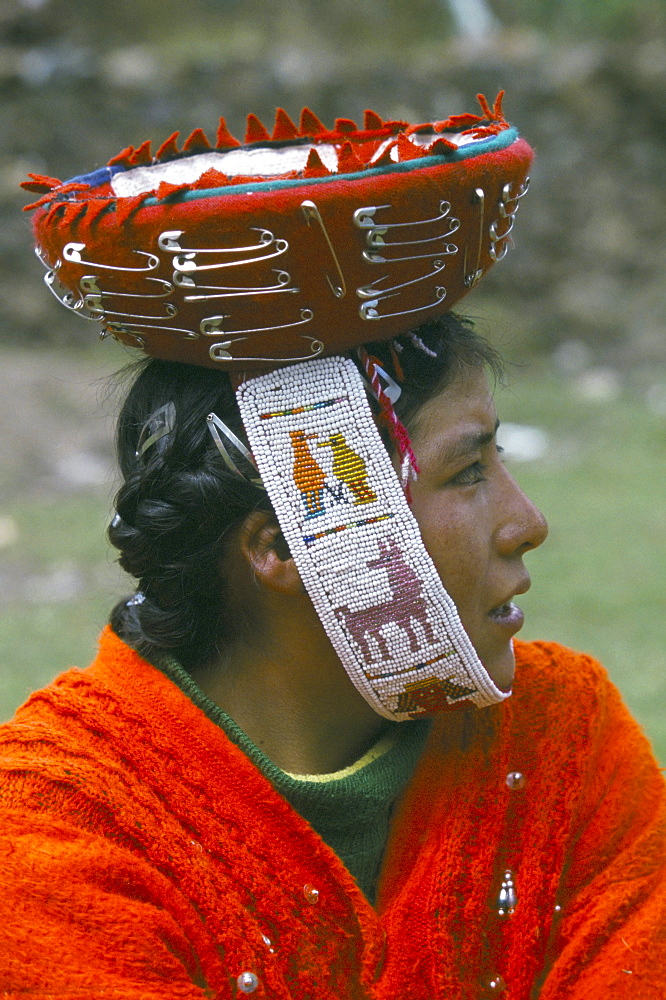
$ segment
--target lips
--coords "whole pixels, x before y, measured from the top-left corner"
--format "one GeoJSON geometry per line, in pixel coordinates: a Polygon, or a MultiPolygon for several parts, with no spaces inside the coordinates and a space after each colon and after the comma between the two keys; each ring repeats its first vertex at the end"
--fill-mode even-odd
{"type": "Polygon", "coordinates": [[[492,609],[488,616],[494,624],[510,628],[513,631],[517,631],[523,626],[524,620],[524,615],[521,609],[511,601],[492,609]]]}
{"type": "Polygon", "coordinates": [[[517,605],[513,603],[513,597],[519,594],[525,593],[529,588],[531,584],[529,576],[526,576],[518,585],[514,587],[508,596],[500,603],[496,605],[488,612],[488,616],[494,623],[511,627],[521,628],[524,620],[524,616],[522,611],[517,605]]]}

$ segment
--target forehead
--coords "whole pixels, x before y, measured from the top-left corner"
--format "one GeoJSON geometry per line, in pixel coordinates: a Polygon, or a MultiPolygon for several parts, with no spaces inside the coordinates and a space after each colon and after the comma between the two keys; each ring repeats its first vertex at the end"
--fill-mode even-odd
{"type": "Polygon", "coordinates": [[[497,415],[494,398],[485,372],[479,368],[464,372],[420,409],[412,425],[412,437],[414,442],[418,441],[421,448],[435,445],[443,439],[452,439],[471,432],[495,430],[497,415]]]}

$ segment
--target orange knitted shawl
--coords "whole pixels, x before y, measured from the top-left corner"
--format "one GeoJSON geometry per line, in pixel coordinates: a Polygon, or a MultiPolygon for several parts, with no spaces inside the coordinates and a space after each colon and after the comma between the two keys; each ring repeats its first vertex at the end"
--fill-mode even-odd
{"type": "Polygon", "coordinates": [[[69,671],[30,700],[0,732],[0,996],[9,997],[145,1000],[252,997],[330,1000],[469,1000],[498,995],[515,1000],[591,1000],[616,997],[655,1000],[666,996],[666,797],[664,783],[646,742],[599,665],[554,643],[516,644],[519,663],[514,697],[484,713],[492,730],[465,749],[461,738],[463,714],[438,718],[421,762],[393,820],[376,909],[371,907],[339,860],[243,754],[178,688],[107,630],[96,662],[86,671],[69,671]],[[499,917],[496,901],[505,870],[511,870],[519,901],[514,915],[499,917]],[[525,787],[507,787],[506,774],[521,771],[525,787]]]}

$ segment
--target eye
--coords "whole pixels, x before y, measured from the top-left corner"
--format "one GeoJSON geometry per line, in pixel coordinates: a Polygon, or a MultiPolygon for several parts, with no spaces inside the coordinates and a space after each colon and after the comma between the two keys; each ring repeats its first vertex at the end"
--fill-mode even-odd
{"type": "Polygon", "coordinates": [[[486,467],[484,463],[480,461],[476,461],[464,469],[449,480],[449,485],[475,485],[485,480],[486,467]]]}

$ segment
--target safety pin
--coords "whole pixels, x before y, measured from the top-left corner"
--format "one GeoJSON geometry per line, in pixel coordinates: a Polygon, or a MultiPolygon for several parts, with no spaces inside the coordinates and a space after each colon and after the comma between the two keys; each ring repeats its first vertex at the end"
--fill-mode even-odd
{"type": "Polygon", "coordinates": [[[435,290],[436,296],[435,301],[423,306],[412,309],[391,313],[383,314],[377,313],[377,306],[386,299],[376,299],[362,303],[359,310],[362,319],[367,320],[381,320],[411,314],[432,308],[445,298],[447,291],[443,286],[437,286],[435,290]]]}
{"type": "Polygon", "coordinates": [[[215,294],[184,295],[184,301],[189,302],[270,294],[278,294],[283,292],[294,293],[300,293],[300,287],[286,287],[291,280],[289,272],[273,269],[278,275],[277,284],[264,286],[219,286],[197,285],[191,277],[177,273],[174,276],[175,283],[180,287],[198,289],[211,292],[215,294]]]}
{"type": "Polygon", "coordinates": [[[291,280],[291,275],[286,271],[281,269],[273,268],[273,272],[277,275],[277,283],[274,285],[258,286],[237,286],[209,285],[197,284],[191,276],[177,271],[173,276],[174,282],[178,287],[185,289],[199,289],[209,291],[214,291],[245,292],[249,293],[258,292],[266,290],[277,290],[288,285],[291,280]]]}
{"type": "Polygon", "coordinates": [[[342,270],[331,240],[318,208],[316,204],[310,200],[306,200],[301,203],[301,208],[307,224],[309,228],[311,220],[317,221],[323,235],[333,260],[339,279],[339,284],[334,283],[329,275],[326,273],[326,280],[336,298],[343,298],[346,294],[346,284],[342,270]]]}
{"type": "Polygon", "coordinates": [[[48,270],[57,269],[53,268],[46,258],[44,249],[40,245],[36,245],[34,249],[35,254],[44,267],[48,270]]]}
{"type": "Polygon", "coordinates": [[[497,230],[498,221],[492,223],[489,231],[490,233],[491,245],[489,249],[489,254],[492,260],[496,262],[502,260],[508,251],[511,244],[509,237],[515,223],[515,216],[505,216],[510,220],[506,231],[498,235],[497,230]],[[503,241],[503,246],[499,252],[496,249],[496,244],[503,241]]]}
{"type": "Polygon", "coordinates": [[[179,246],[178,237],[184,235],[184,231],[165,231],[158,237],[158,246],[165,251],[182,254],[196,254],[215,253],[224,254],[257,250],[271,245],[276,242],[274,234],[270,231],[262,227],[248,227],[252,230],[260,233],[260,240],[258,244],[237,247],[199,248],[190,248],[179,246]]]}
{"type": "Polygon", "coordinates": [[[132,326],[136,326],[139,329],[145,331],[161,331],[176,335],[179,334],[184,334],[186,339],[190,340],[199,339],[199,334],[194,331],[182,328],[172,327],[162,325],[142,323],[129,325],[129,324],[118,323],[114,321],[106,325],[113,335],[114,332],[120,332],[132,334],[132,326]]]}
{"type": "Polygon", "coordinates": [[[142,280],[153,282],[162,285],[163,291],[155,294],[112,291],[99,288],[97,275],[86,275],[80,279],[79,284],[80,289],[85,293],[90,293],[97,294],[103,297],[122,297],[146,299],[155,299],[167,297],[174,291],[174,285],[170,282],[164,279],[151,277],[147,277],[142,280]]]}
{"type": "Polygon", "coordinates": [[[511,195],[511,186],[510,182],[504,185],[502,192],[502,196],[499,203],[499,212],[501,217],[505,218],[515,215],[519,207],[519,203],[528,191],[531,177],[527,176],[515,195],[511,195]],[[507,211],[507,204],[514,201],[517,203],[513,209],[507,211]]]}
{"type": "Polygon", "coordinates": [[[386,297],[390,294],[408,286],[424,281],[434,276],[446,266],[444,261],[437,260],[433,262],[433,270],[429,272],[421,277],[396,285],[383,289],[374,287],[386,279],[389,275],[385,275],[368,285],[357,288],[357,295],[361,298],[372,298],[380,296],[386,297]]]}
{"type": "Polygon", "coordinates": [[[476,264],[472,272],[467,272],[467,245],[465,245],[463,264],[463,283],[466,288],[471,288],[479,280],[483,273],[483,269],[479,267],[480,263],[483,238],[483,231],[485,212],[485,191],[480,187],[475,189],[472,201],[476,200],[476,203],[480,206],[479,215],[479,225],[476,264]]]}
{"type": "Polygon", "coordinates": [[[428,243],[437,241],[445,238],[456,232],[460,227],[460,220],[451,218],[450,221],[453,224],[449,230],[436,236],[419,240],[401,241],[394,241],[386,242],[383,238],[384,229],[376,228],[368,232],[366,241],[371,248],[398,246],[404,246],[428,243]]]}
{"type": "MultiPolygon", "coordinates": [[[[363,250],[363,256],[369,263],[389,263],[415,260],[433,257],[433,253],[415,255],[400,257],[394,257],[386,258],[378,254],[363,250]]],[[[436,252],[439,254],[452,255],[458,252],[458,246],[454,244],[447,244],[436,252]]]]}
{"type": "Polygon", "coordinates": [[[175,305],[171,303],[165,303],[165,311],[164,315],[156,315],[152,314],[144,315],[140,314],[119,312],[114,310],[104,310],[101,294],[90,294],[85,296],[84,301],[84,305],[96,319],[101,320],[111,317],[117,317],[141,320],[156,320],[176,317],[178,311],[175,305]]]}
{"type": "Polygon", "coordinates": [[[314,315],[313,311],[308,308],[300,308],[301,319],[290,323],[245,330],[223,330],[222,325],[223,321],[229,317],[229,315],[223,315],[208,317],[202,320],[200,324],[200,329],[203,334],[207,336],[216,336],[221,333],[224,334],[239,334],[243,335],[261,332],[269,332],[282,329],[290,328],[308,323],[313,319],[314,315]]]}
{"type": "Polygon", "coordinates": [[[381,230],[419,225],[424,225],[438,221],[446,217],[451,209],[451,203],[443,199],[439,204],[439,210],[441,214],[432,218],[400,223],[379,223],[373,218],[376,211],[394,207],[391,205],[367,206],[357,209],[353,214],[353,220],[356,226],[363,229],[372,229],[377,228],[381,230]]]}
{"type": "Polygon", "coordinates": [[[283,254],[288,250],[289,244],[286,240],[278,239],[275,243],[276,250],[272,253],[261,256],[245,259],[219,263],[200,265],[195,263],[196,252],[190,252],[182,256],[176,256],[173,261],[174,270],[178,272],[195,272],[220,269],[239,266],[266,261],[283,254]]]}
{"type": "Polygon", "coordinates": [[[63,306],[73,312],[78,316],[84,319],[97,321],[98,317],[89,315],[84,312],[84,299],[75,299],[74,294],[68,290],[66,291],[63,286],[59,284],[61,291],[60,295],[56,289],[55,284],[57,275],[55,270],[49,270],[44,276],[44,282],[50,291],[63,306]]]}
{"type": "Polygon", "coordinates": [[[85,249],[86,243],[76,243],[72,242],[65,245],[63,249],[63,256],[67,261],[102,269],[131,273],[140,273],[154,270],[158,267],[160,262],[158,257],[151,253],[138,250],[133,250],[132,252],[148,258],[148,266],[141,268],[123,267],[111,265],[85,260],[81,256],[81,251],[85,249]]]}
{"type": "Polygon", "coordinates": [[[241,337],[211,345],[209,355],[214,361],[241,361],[245,362],[252,361],[272,362],[276,363],[306,361],[318,356],[325,349],[322,341],[306,335],[301,335],[301,339],[310,340],[310,353],[306,355],[287,357],[268,357],[231,355],[227,349],[232,343],[248,339],[245,337],[241,337]]]}
{"type": "Polygon", "coordinates": [[[145,340],[140,336],[130,329],[125,327],[121,324],[109,324],[109,326],[100,332],[100,339],[103,340],[110,336],[117,340],[117,334],[121,334],[125,337],[131,338],[134,342],[134,346],[140,349],[145,349],[145,340]]]}

